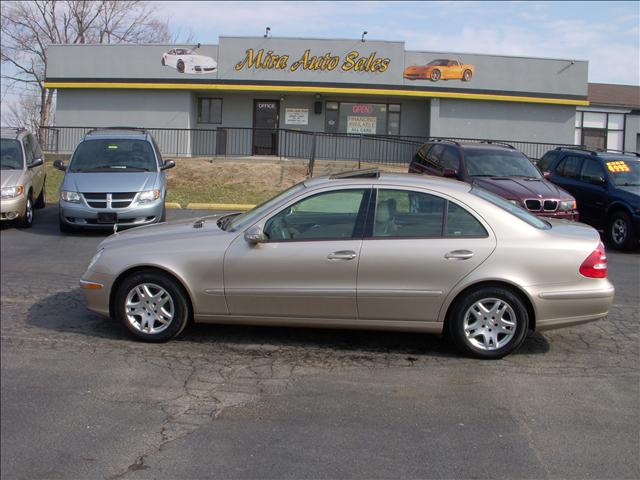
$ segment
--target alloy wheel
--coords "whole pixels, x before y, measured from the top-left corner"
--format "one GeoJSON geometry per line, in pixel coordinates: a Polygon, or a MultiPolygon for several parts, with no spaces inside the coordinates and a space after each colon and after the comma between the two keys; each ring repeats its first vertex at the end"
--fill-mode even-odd
{"type": "Polygon", "coordinates": [[[143,333],[150,334],[157,334],[167,329],[171,324],[174,318],[175,312],[174,302],[171,296],[165,289],[158,285],[153,283],[143,283],[136,286],[130,290],[125,300],[126,316],[129,323],[137,330],[143,333]]]}
{"type": "Polygon", "coordinates": [[[476,302],[468,308],[464,315],[463,327],[465,336],[468,342],[475,347],[482,350],[496,350],[506,345],[512,340],[515,335],[518,321],[515,313],[512,307],[503,300],[496,298],[485,298],[476,302]]]}

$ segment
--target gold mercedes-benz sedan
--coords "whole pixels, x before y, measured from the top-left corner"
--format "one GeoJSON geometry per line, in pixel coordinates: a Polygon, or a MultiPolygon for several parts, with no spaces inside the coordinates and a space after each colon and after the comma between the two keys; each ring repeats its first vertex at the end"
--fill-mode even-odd
{"type": "Polygon", "coordinates": [[[248,212],[225,214],[136,228],[104,239],[80,281],[89,309],[117,319],[138,339],[162,343],[181,333],[189,322],[378,329],[448,333],[463,353],[482,358],[499,358],[519,348],[529,330],[544,330],[596,320],[606,316],[615,292],[607,277],[606,255],[597,231],[586,225],[565,220],[541,219],[491,193],[455,180],[405,174],[388,174],[377,171],[359,171],[304,181],[248,212]]]}

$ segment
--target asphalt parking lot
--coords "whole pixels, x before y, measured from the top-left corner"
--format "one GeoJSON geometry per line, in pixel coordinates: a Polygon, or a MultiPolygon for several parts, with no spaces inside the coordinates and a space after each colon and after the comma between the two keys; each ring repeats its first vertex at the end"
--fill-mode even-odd
{"type": "MultiPolygon", "coordinates": [[[[1,469],[3,478],[575,478],[640,478],[640,424],[639,309],[640,255],[608,252],[610,278],[618,291],[609,319],[577,327],[531,335],[519,351],[501,361],[480,361],[460,357],[451,345],[437,336],[400,333],[192,325],[180,338],[160,346],[133,342],[121,326],[85,310],[77,282],[104,233],[61,235],[58,231],[55,205],[36,212],[35,225],[31,230],[1,228],[1,469]]],[[[168,219],[201,215],[198,211],[170,210],[168,219]]]]}

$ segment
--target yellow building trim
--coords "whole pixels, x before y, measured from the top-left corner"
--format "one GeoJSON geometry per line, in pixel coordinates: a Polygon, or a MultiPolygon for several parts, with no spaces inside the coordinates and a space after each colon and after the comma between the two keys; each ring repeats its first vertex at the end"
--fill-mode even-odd
{"type": "Polygon", "coordinates": [[[451,92],[405,90],[347,87],[290,86],[272,85],[248,85],[214,84],[164,83],[94,82],[45,82],[45,87],[52,89],[135,89],[158,90],[189,90],[212,91],[253,91],[287,93],[322,93],[393,96],[420,98],[446,98],[513,102],[584,106],[590,105],[588,100],[504,95],[451,92]]]}

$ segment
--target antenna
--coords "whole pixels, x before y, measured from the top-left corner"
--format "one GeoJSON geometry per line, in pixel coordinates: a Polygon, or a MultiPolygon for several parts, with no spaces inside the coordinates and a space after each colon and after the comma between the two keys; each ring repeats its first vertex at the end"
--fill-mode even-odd
{"type": "Polygon", "coordinates": [[[264,38],[268,38],[268,37],[270,34],[270,29],[271,31],[270,27],[267,26],[265,31],[264,38]]]}
{"type": "Polygon", "coordinates": [[[365,38],[364,38],[368,33],[367,31],[363,31],[361,38],[361,42],[365,43],[363,42],[365,42],[365,38]]]}

